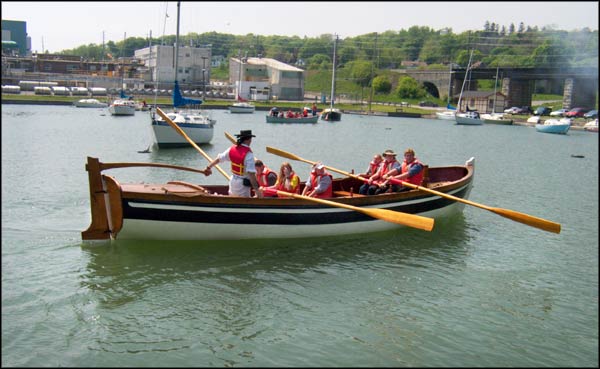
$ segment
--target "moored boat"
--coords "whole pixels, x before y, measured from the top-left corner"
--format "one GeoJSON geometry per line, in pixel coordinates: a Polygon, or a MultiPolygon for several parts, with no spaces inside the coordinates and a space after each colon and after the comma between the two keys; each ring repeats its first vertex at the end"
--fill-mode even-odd
{"type": "Polygon", "coordinates": [[[592,120],[586,123],[583,128],[584,130],[592,132],[598,132],[598,118],[594,119],[596,120],[592,120]]]}
{"type": "Polygon", "coordinates": [[[447,111],[437,112],[436,111],[436,115],[437,119],[444,120],[448,120],[455,121],[455,119],[456,111],[448,110],[447,111]]]}
{"type": "Polygon", "coordinates": [[[108,104],[100,101],[96,99],[81,99],[77,101],[72,104],[76,107],[83,108],[104,108],[108,106],[108,104]]]}
{"type": "Polygon", "coordinates": [[[131,100],[127,100],[117,99],[112,102],[109,107],[109,111],[111,115],[122,116],[128,116],[135,115],[136,107],[136,103],[131,100]]]}
{"type": "Polygon", "coordinates": [[[232,113],[253,113],[255,110],[255,106],[247,102],[237,102],[228,107],[228,110],[232,113]]]}
{"type": "Polygon", "coordinates": [[[325,108],[321,113],[321,119],[325,121],[341,121],[341,119],[342,113],[340,109],[332,108],[325,108]]]}
{"type": "Polygon", "coordinates": [[[266,122],[269,123],[317,123],[319,117],[318,115],[312,116],[302,117],[304,116],[298,117],[283,117],[267,115],[266,118],[266,122]]]}
{"type": "Polygon", "coordinates": [[[487,114],[481,114],[481,118],[485,124],[490,124],[511,125],[513,124],[513,119],[509,119],[504,117],[504,114],[500,113],[491,113],[487,114]]]}
{"type": "MultiPolygon", "coordinates": [[[[91,225],[81,234],[84,240],[134,239],[139,240],[218,240],[321,237],[383,231],[404,226],[375,218],[350,208],[357,208],[371,211],[384,210],[440,219],[463,209],[464,203],[450,200],[420,189],[370,196],[364,196],[357,193],[363,182],[355,178],[337,178],[333,180],[334,197],[326,199],[340,206],[331,206],[304,199],[284,197],[251,198],[228,196],[228,185],[201,185],[178,181],[162,183],[121,183],[111,175],[102,174],[104,170],[131,167],[160,167],[199,172],[197,169],[153,163],[102,163],[96,158],[88,157],[86,168],[89,180],[91,213],[91,225]]],[[[427,182],[422,185],[442,193],[467,200],[474,177],[473,159],[463,165],[428,168],[427,182]]]]}
{"type": "Polygon", "coordinates": [[[568,118],[564,118],[560,119],[550,119],[546,120],[543,124],[536,124],[536,130],[539,132],[545,133],[562,134],[566,134],[570,128],[572,123],[572,119],[568,118]]]}
{"type": "Polygon", "coordinates": [[[457,112],[455,118],[457,126],[458,125],[482,125],[483,121],[480,116],[478,112],[472,111],[467,111],[469,112],[461,113],[457,112]]]}

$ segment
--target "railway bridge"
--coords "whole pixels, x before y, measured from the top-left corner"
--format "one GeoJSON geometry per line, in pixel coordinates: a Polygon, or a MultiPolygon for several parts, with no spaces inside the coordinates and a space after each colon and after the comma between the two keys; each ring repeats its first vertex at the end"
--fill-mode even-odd
{"type": "MultiPolygon", "coordinates": [[[[577,107],[593,108],[596,103],[598,88],[598,67],[574,67],[565,69],[551,68],[499,68],[474,68],[470,70],[467,83],[470,87],[469,90],[477,90],[477,80],[494,80],[498,72],[498,77],[502,82],[501,92],[507,97],[506,102],[508,106],[531,106],[532,96],[534,92],[536,81],[544,81],[551,86],[562,86],[563,98],[562,107],[566,109],[577,107]]],[[[466,73],[466,68],[457,68],[450,70],[425,71],[419,70],[395,70],[398,74],[410,76],[419,82],[435,97],[442,98],[450,96],[456,100],[460,92],[466,73]]]]}

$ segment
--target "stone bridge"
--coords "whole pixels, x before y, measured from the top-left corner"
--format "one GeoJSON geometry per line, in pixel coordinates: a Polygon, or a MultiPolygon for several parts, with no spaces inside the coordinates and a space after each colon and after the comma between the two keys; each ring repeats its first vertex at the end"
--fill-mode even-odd
{"type": "MultiPolygon", "coordinates": [[[[501,92],[507,97],[507,106],[531,106],[532,98],[536,83],[544,83],[548,86],[563,86],[563,108],[568,109],[575,107],[582,107],[591,108],[595,107],[598,90],[598,67],[582,67],[565,69],[549,68],[503,68],[498,70],[498,78],[502,80],[501,92]]],[[[456,101],[465,78],[465,69],[458,68],[451,70],[425,71],[419,70],[393,70],[401,76],[405,75],[409,76],[420,82],[431,95],[446,100],[449,94],[456,101]]],[[[477,90],[477,80],[481,79],[488,80],[495,80],[497,71],[495,68],[473,68],[470,73],[470,81],[465,82],[470,86],[464,90],[477,90]]]]}

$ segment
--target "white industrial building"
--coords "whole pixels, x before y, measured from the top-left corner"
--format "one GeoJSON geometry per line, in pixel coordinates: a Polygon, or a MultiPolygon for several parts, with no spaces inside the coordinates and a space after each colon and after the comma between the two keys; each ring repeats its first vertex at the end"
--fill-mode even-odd
{"type": "Polygon", "coordinates": [[[229,82],[235,86],[234,94],[246,99],[255,101],[266,100],[303,100],[304,92],[304,71],[301,69],[270,58],[264,58],[250,57],[248,58],[230,58],[229,69],[229,82]]]}
{"type": "MultiPolygon", "coordinates": [[[[186,46],[181,45],[178,50],[179,55],[177,79],[182,89],[201,89],[204,83],[209,84],[210,80],[211,54],[211,49],[186,46]]],[[[148,69],[145,80],[148,82],[155,82],[165,87],[172,86],[175,79],[175,62],[174,55],[176,46],[154,45],[153,46],[141,49],[135,51],[135,58],[140,60],[148,69]]]]}

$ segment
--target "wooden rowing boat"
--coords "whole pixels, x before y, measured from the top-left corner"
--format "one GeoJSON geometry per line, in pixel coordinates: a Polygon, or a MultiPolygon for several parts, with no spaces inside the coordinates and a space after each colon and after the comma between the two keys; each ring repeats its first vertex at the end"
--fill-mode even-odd
{"type": "MultiPolygon", "coordinates": [[[[91,225],[82,234],[82,240],[132,239],[141,240],[218,240],[321,237],[383,231],[403,226],[347,208],[400,212],[438,219],[462,210],[464,204],[444,198],[423,190],[414,190],[370,196],[359,195],[358,190],[364,182],[352,177],[334,179],[334,197],[326,200],[340,206],[331,206],[300,198],[247,198],[227,196],[228,185],[201,185],[178,181],[152,184],[144,183],[120,183],[115,177],[101,172],[111,169],[146,166],[200,172],[196,169],[155,163],[102,163],[96,158],[88,157],[86,168],[89,180],[91,212],[91,225]]],[[[428,168],[426,187],[467,200],[474,177],[473,159],[470,164],[428,168]]]]}

